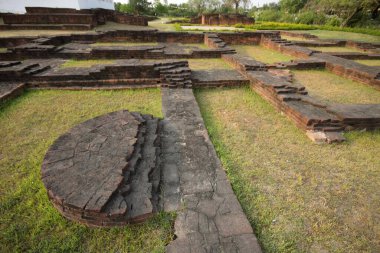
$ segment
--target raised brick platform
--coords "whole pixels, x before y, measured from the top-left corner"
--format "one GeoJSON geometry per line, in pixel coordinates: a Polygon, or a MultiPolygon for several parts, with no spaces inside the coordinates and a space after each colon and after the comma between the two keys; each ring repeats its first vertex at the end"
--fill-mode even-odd
{"type": "Polygon", "coordinates": [[[26,7],[27,14],[4,14],[3,17],[4,25],[0,25],[0,30],[23,29],[28,29],[44,30],[48,29],[57,30],[89,30],[98,25],[104,24],[108,21],[131,25],[144,26],[148,26],[148,18],[143,16],[138,16],[121,13],[112,10],[100,9],[87,9],[80,10],[65,8],[54,8],[32,7],[26,7]]]}
{"type": "Polygon", "coordinates": [[[50,148],[45,157],[41,168],[42,180],[47,190],[50,199],[54,205],[63,215],[69,219],[93,226],[114,226],[143,221],[157,211],[160,174],[157,157],[159,150],[159,144],[157,137],[157,132],[159,120],[148,115],[142,115],[125,111],[119,111],[95,118],[78,125],[65,134],[59,137],[50,148]]]}

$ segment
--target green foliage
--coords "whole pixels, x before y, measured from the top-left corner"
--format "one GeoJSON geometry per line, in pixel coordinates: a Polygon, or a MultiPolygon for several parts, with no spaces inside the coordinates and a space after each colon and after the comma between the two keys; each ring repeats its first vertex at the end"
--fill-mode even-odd
{"type": "Polygon", "coordinates": [[[373,29],[369,28],[360,28],[340,27],[324,25],[317,25],[297,24],[291,23],[269,22],[257,22],[253,25],[246,25],[243,27],[247,30],[318,30],[337,31],[357,33],[372,35],[376,36],[380,36],[380,30],[373,29]]]}
{"type": "Polygon", "coordinates": [[[332,16],[329,18],[328,19],[326,23],[327,26],[340,26],[342,21],[336,16],[332,16]]]}
{"type": "Polygon", "coordinates": [[[315,12],[311,11],[306,11],[301,13],[300,13],[296,19],[297,21],[297,23],[306,24],[314,24],[321,25],[325,24],[326,20],[326,16],[322,14],[319,14],[315,12]]]}
{"type": "Polygon", "coordinates": [[[317,28],[309,25],[301,24],[288,23],[272,22],[256,22],[255,24],[251,25],[244,25],[245,29],[250,30],[297,30],[308,30],[319,29],[317,28]]]}
{"type": "Polygon", "coordinates": [[[304,7],[307,2],[307,0],[280,0],[280,2],[279,3],[282,10],[289,13],[296,13],[298,12],[304,7]]]}
{"type": "Polygon", "coordinates": [[[280,21],[281,15],[281,13],[279,11],[271,9],[266,9],[268,10],[264,10],[257,15],[256,18],[259,21],[280,21]]]}

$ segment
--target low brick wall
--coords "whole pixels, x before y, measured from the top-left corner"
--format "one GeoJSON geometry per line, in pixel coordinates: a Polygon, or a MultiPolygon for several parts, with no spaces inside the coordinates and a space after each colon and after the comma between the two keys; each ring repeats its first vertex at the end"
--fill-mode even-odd
{"type": "Polygon", "coordinates": [[[232,45],[238,45],[236,44],[245,45],[258,45],[260,42],[262,37],[265,32],[241,32],[237,33],[219,33],[217,34],[220,39],[221,39],[226,43],[232,45]]]}
{"type": "Polygon", "coordinates": [[[3,20],[5,24],[88,24],[95,25],[97,24],[97,20],[95,16],[91,14],[48,14],[50,15],[42,14],[27,14],[23,15],[11,14],[7,14],[9,15],[4,15],[3,20]]]}
{"type": "Polygon", "coordinates": [[[229,26],[237,24],[243,24],[248,25],[253,24],[255,23],[255,19],[250,17],[245,16],[247,15],[235,14],[206,14],[201,16],[197,17],[191,19],[191,23],[216,26],[221,25],[229,26]]]}
{"type": "Polygon", "coordinates": [[[148,21],[145,17],[141,16],[137,16],[125,14],[117,13],[116,15],[115,13],[113,20],[114,22],[123,24],[141,26],[146,26],[148,25],[148,21]]]}

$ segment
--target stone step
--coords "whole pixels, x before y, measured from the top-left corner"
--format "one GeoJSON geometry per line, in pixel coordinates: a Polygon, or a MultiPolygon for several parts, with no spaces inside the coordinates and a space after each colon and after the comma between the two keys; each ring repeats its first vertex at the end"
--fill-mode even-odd
{"type": "Polygon", "coordinates": [[[0,68],[12,67],[13,66],[21,64],[21,62],[19,61],[10,61],[6,62],[0,62],[0,68]]]}
{"type": "Polygon", "coordinates": [[[24,74],[32,75],[41,73],[46,71],[50,69],[52,67],[48,66],[39,66],[22,72],[26,73],[24,74]]]}

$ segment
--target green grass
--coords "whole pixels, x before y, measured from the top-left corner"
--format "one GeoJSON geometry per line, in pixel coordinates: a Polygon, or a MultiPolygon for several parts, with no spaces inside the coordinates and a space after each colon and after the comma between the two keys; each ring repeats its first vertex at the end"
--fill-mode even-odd
{"type": "MultiPolygon", "coordinates": [[[[259,21],[252,25],[244,25],[238,24],[234,27],[243,27],[247,30],[307,30],[307,32],[314,30],[324,31],[328,31],[345,34],[349,36],[351,34],[355,34],[360,40],[360,34],[371,35],[377,37],[377,41],[379,41],[380,31],[376,29],[364,28],[337,27],[333,26],[312,25],[300,24],[291,23],[273,22],[261,22],[259,21]]],[[[337,39],[350,39],[344,36],[337,39]]]]}
{"type": "Polygon", "coordinates": [[[206,44],[200,43],[181,43],[178,45],[186,47],[195,47],[201,49],[205,49],[210,50],[210,49],[206,44]]]}
{"type": "Polygon", "coordinates": [[[49,201],[44,187],[40,179],[40,169],[45,153],[54,140],[77,124],[86,120],[106,113],[123,109],[149,113],[161,118],[161,95],[159,89],[146,89],[142,90],[108,91],[29,91],[22,96],[4,104],[0,108],[0,227],[0,238],[1,252],[163,252],[165,245],[172,239],[173,214],[160,214],[142,225],[132,225],[119,228],[91,228],[69,221],[62,217],[49,201]]]}
{"type": "Polygon", "coordinates": [[[185,59],[188,61],[189,65],[189,67],[193,70],[206,70],[225,69],[229,70],[233,68],[232,67],[222,59],[185,59]]]}
{"type": "Polygon", "coordinates": [[[90,44],[90,46],[95,47],[99,47],[106,46],[104,47],[115,46],[154,46],[158,44],[157,42],[132,42],[124,41],[126,42],[121,42],[115,41],[117,42],[99,42],[92,44],[90,44]]]}
{"type": "Polygon", "coordinates": [[[350,47],[309,47],[310,49],[325,52],[353,52],[364,53],[364,50],[354,48],[350,47]]]}
{"type": "Polygon", "coordinates": [[[374,35],[364,34],[351,32],[339,31],[318,30],[306,30],[304,31],[294,31],[296,32],[307,33],[318,36],[321,39],[334,39],[341,40],[339,39],[349,40],[360,41],[374,43],[379,43],[380,41],[380,34],[376,36],[374,35]]]}
{"type": "Polygon", "coordinates": [[[264,22],[260,21],[252,25],[245,25],[239,24],[235,25],[235,27],[240,28],[244,28],[247,30],[301,30],[316,29],[316,28],[303,24],[286,23],[274,22],[264,22]]]}
{"type": "Polygon", "coordinates": [[[324,70],[299,70],[297,71],[293,71],[295,80],[304,86],[305,86],[310,95],[327,102],[344,103],[359,103],[363,104],[380,103],[380,92],[374,88],[346,78],[341,77],[324,70]]]}
{"type": "Polygon", "coordinates": [[[380,60],[354,60],[357,62],[365,65],[372,66],[380,66],[380,60]]]}
{"type": "Polygon", "coordinates": [[[380,252],[378,232],[380,228],[378,217],[380,202],[378,187],[380,181],[380,132],[354,132],[346,134],[347,142],[333,145],[318,145],[311,142],[302,130],[296,128],[294,124],[255,93],[248,88],[220,89],[197,90],[196,94],[209,134],[231,182],[235,192],[256,232],[265,252],[269,253],[308,252],[343,252],[347,253],[368,252],[380,252]]]}
{"type": "Polygon", "coordinates": [[[157,29],[161,31],[175,31],[178,29],[178,25],[180,28],[180,25],[178,24],[165,24],[165,22],[169,21],[169,18],[159,18],[161,19],[154,20],[149,22],[149,27],[152,28],[157,29]]]}
{"type": "Polygon", "coordinates": [[[299,37],[295,37],[283,35],[281,35],[281,38],[284,39],[291,41],[312,41],[313,39],[299,37]]]}
{"type": "Polygon", "coordinates": [[[115,60],[69,60],[64,63],[65,64],[60,65],[60,68],[87,68],[91,67],[95,65],[111,64],[115,63],[115,60]]]}
{"type": "Polygon", "coordinates": [[[263,46],[243,45],[234,45],[233,47],[235,48],[238,53],[249,56],[259,61],[270,64],[277,62],[286,62],[291,60],[295,58],[296,57],[291,57],[276,51],[262,47],[263,46]]]}

